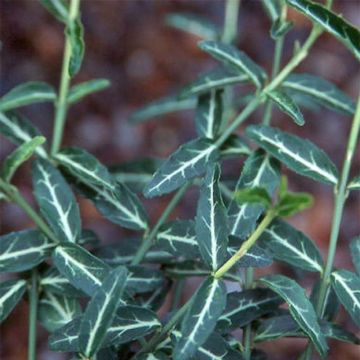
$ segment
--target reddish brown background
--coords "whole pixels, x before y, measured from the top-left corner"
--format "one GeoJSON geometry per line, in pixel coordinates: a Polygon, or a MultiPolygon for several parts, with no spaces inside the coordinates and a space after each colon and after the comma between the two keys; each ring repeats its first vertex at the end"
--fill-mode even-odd
{"type": "MultiPolygon", "coordinates": [[[[215,62],[197,48],[198,38],[164,26],[164,14],[175,11],[193,12],[206,17],[222,26],[224,2],[219,0],[87,0],[82,2],[82,17],[85,28],[86,54],[82,70],[73,82],[78,82],[103,76],[113,81],[110,89],[90,97],[73,107],[69,113],[63,144],[81,146],[98,156],[105,164],[114,164],[141,156],[151,155],[165,157],[181,143],[195,137],[191,111],[168,116],[137,127],[130,126],[127,122],[129,113],[147,102],[177,90],[215,62]]],[[[62,59],[63,35],[62,25],[57,23],[35,0],[0,0],[1,26],[1,95],[19,83],[32,80],[46,81],[57,87],[62,59]]],[[[320,75],[335,83],[355,99],[359,91],[360,72],[358,64],[345,47],[328,35],[323,35],[299,70],[320,75]]],[[[351,119],[325,110],[316,114],[305,111],[306,126],[299,128],[278,112],[274,112],[273,124],[309,138],[323,148],[339,167],[342,161],[351,119]]],[[[331,188],[289,173],[291,189],[312,192],[316,198],[314,207],[293,219],[293,223],[312,237],[326,255],[332,212],[332,195],[331,188]]],[[[270,25],[259,0],[243,0],[240,12],[238,45],[267,70],[271,69],[273,42],[267,33],[270,25]]],[[[27,302],[23,302],[1,327],[0,358],[6,360],[21,360],[26,358],[27,334],[27,302]]],[[[360,212],[359,195],[353,193],[349,197],[345,211],[335,266],[352,268],[347,246],[350,239],[360,232],[360,212]]],[[[103,220],[89,202],[80,199],[84,226],[92,228],[107,242],[120,241],[127,232],[103,220]]],[[[31,223],[17,206],[10,204],[1,204],[1,233],[29,227],[31,223]]],[[[51,139],[53,110],[49,104],[26,107],[22,111],[51,139]]],[[[267,345],[271,360],[296,359],[295,353],[304,346],[304,342],[297,340],[281,340],[267,345]]],[[[297,26],[287,37],[284,58],[290,58],[294,39],[304,40],[311,26],[303,16],[289,11],[297,26]]],[[[335,9],[356,25],[360,24],[360,3],[356,0],[336,0],[335,9]]],[[[356,359],[356,347],[331,341],[332,350],[329,359],[356,359]]],[[[187,218],[194,210],[197,195],[193,190],[172,216],[187,218]]],[[[27,198],[32,202],[31,185],[26,175],[29,169],[25,166],[16,176],[15,181],[27,198]]],[[[158,200],[145,201],[154,223],[170,197],[165,197],[158,200]]],[[[60,355],[46,351],[46,333],[39,328],[39,359],[61,359],[60,355]]],[[[0,156],[1,160],[13,149],[13,145],[1,137],[0,156]]],[[[342,311],[337,319],[351,330],[357,331],[342,311]]],[[[351,174],[359,172],[360,157],[358,151],[351,174]]],[[[237,175],[240,171],[240,163],[236,163],[228,171],[237,175]]],[[[305,285],[310,285],[312,278],[303,279],[301,273],[300,280],[305,285]]],[[[262,112],[256,112],[251,120],[259,121],[262,112]]]]}

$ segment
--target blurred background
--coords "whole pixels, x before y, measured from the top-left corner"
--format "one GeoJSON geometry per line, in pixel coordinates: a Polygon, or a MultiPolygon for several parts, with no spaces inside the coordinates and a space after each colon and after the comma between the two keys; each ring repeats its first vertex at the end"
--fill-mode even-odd
{"type": "MultiPolygon", "coordinates": [[[[222,28],[225,1],[219,0],[82,0],[82,19],[85,29],[86,54],[81,71],[74,79],[74,83],[97,78],[110,78],[112,85],[107,90],[87,97],[69,110],[63,145],[82,146],[109,166],[145,156],[166,157],[182,143],[194,138],[193,112],[186,111],[161,117],[135,127],[127,122],[132,111],[160,97],[174,93],[202,72],[212,67],[216,63],[197,47],[197,37],[166,26],[163,17],[172,12],[190,12],[211,20],[222,28]]],[[[60,74],[63,46],[63,27],[36,0],[0,0],[1,28],[1,96],[19,83],[34,80],[45,81],[57,88],[60,74]]],[[[313,73],[334,82],[354,99],[359,95],[360,69],[355,59],[345,47],[329,35],[323,34],[307,58],[296,71],[313,73]]],[[[349,116],[341,115],[322,109],[318,112],[304,111],[306,125],[300,128],[292,124],[291,120],[277,111],[273,111],[273,124],[311,140],[324,149],[339,167],[342,162],[351,120],[349,116]]],[[[285,171],[288,175],[291,189],[311,192],[315,197],[315,205],[290,221],[314,240],[326,256],[332,213],[333,200],[331,188],[285,171]]],[[[275,44],[269,35],[270,23],[259,0],[241,0],[237,45],[270,72],[275,44]]],[[[6,360],[26,359],[28,303],[24,300],[1,326],[0,339],[0,358],[6,360]]],[[[347,243],[360,232],[360,208],[359,193],[353,192],[348,199],[344,214],[335,265],[344,268],[352,268],[347,243]]],[[[90,202],[79,198],[84,227],[93,229],[105,243],[119,241],[130,233],[102,219],[90,202]]],[[[1,202],[1,234],[32,226],[31,222],[16,205],[1,202]]],[[[269,353],[269,359],[279,360],[294,359],[305,343],[301,340],[286,339],[262,345],[269,353]]],[[[52,134],[53,108],[48,104],[40,104],[20,109],[50,139],[52,134]]],[[[295,40],[304,40],[310,30],[310,23],[301,15],[289,10],[289,16],[296,24],[286,39],[283,63],[291,56],[295,40]]],[[[333,8],[354,24],[360,26],[360,2],[356,0],[336,0],[333,8]]],[[[359,350],[354,346],[330,340],[331,350],[329,359],[359,359],[359,350]]],[[[171,216],[189,219],[195,212],[197,192],[192,189],[171,216]]],[[[24,165],[13,180],[33,205],[31,182],[28,175],[29,167],[24,165]]],[[[145,203],[153,224],[172,196],[165,196],[145,203]]],[[[47,333],[39,325],[39,359],[62,359],[61,355],[46,350],[47,333]]],[[[239,177],[242,164],[240,160],[226,166],[226,173],[239,177]]],[[[15,147],[2,137],[0,143],[0,160],[15,147]]],[[[337,319],[350,330],[358,331],[342,310],[337,319]]],[[[310,286],[314,278],[301,273],[293,274],[305,286],[310,286]]],[[[356,154],[351,176],[360,171],[360,151],[356,154]]],[[[262,112],[258,110],[249,121],[260,121],[262,112]]],[[[279,265],[276,270],[291,274],[291,269],[279,265]]],[[[196,285],[190,283],[189,292],[196,285]]]]}

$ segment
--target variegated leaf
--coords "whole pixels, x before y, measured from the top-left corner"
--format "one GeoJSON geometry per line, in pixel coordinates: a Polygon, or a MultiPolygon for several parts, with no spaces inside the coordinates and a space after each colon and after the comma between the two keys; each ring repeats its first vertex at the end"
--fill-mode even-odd
{"type": "Polygon", "coordinates": [[[359,277],[360,275],[360,235],[351,240],[350,247],[352,259],[352,261],[358,275],[359,277]]]}
{"type": "Polygon", "coordinates": [[[16,272],[28,270],[34,267],[43,261],[50,253],[52,248],[54,248],[54,244],[49,241],[44,235],[37,230],[30,229],[11,233],[0,237],[0,272],[16,272]]]}
{"type": "Polygon", "coordinates": [[[49,162],[43,159],[38,159],[33,162],[32,171],[32,175],[34,194],[39,205],[41,213],[48,223],[58,239],[64,242],[70,242],[75,243],[79,238],[81,231],[81,221],[79,208],[75,198],[70,187],[59,171],[49,162]]]}
{"type": "Polygon", "coordinates": [[[337,184],[338,180],[338,172],[336,167],[324,152],[310,141],[282,131],[278,129],[269,127],[264,125],[252,125],[247,128],[246,132],[248,136],[272,155],[278,159],[295,172],[322,182],[332,184],[337,184]]]}
{"type": "Polygon", "coordinates": [[[226,301],[226,290],[224,281],[212,278],[208,278],[199,288],[193,300],[190,308],[182,321],[181,328],[181,336],[176,343],[173,355],[175,360],[183,360],[191,358],[195,354],[197,349],[205,342],[212,332],[220,315],[225,307],[226,301]]]}
{"type": "Polygon", "coordinates": [[[350,190],[360,190],[360,174],[356,176],[349,182],[349,183],[347,187],[349,191],[350,190]]]}
{"type": "Polygon", "coordinates": [[[204,173],[207,165],[215,160],[218,156],[218,151],[216,146],[210,140],[199,138],[180,146],[163,164],[155,173],[151,181],[145,188],[144,193],[146,197],[153,197],[168,193],[176,189],[184,184],[189,180],[204,173]]]}
{"type": "Polygon", "coordinates": [[[127,289],[132,292],[139,293],[145,293],[156,289],[162,286],[164,282],[164,278],[161,271],[157,269],[138,265],[132,265],[128,267],[129,274],[126,285],[127,289]]]}
{"type": "Polygon", "coordinates": [[[229,136],[229,137],[220,148],[221,157],[224,158],[236,157],[236,158],[240,155],[250,155],[251,151],[250,147],[247,144],[243,138],[235,134],[233,134],[229,136]]]}
{"type": "Polygon", "coordinates": [[[14,308],[21,299],[26,289],[26,281],[21,279],[22,280],[10,280],[4,281],[0,283],[0,323],[4,321],[9,315],[14,308]]]}
{"type": "Polygon", "coordinates": [[[226,209],[223,203],[219,187],[220,171],[219,164],[208,168],[200,193],[200,198],[198,203],[195,227],[197,241],[201,255],[205,263],[215,272],[225,261],[227,254],[228,237],[229,231],[226,214],[226,209]]]}

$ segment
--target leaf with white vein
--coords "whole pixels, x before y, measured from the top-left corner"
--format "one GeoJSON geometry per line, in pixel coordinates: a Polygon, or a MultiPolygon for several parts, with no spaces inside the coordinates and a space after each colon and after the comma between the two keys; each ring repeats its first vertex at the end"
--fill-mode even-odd
{"type": "Polygon", "coordinates": [[[206,137],[204,138],[214,139],[218,133],[222,118],[223,106],[222,94],[222,90],[213,90],[208,93],[203,94],[198,97],[198,102],[195,115],[195,123],[197,132],[200,137],[206,137]]]}
{"type": "Polygon", "coordinates": [[[32,176],[34,192],[35,197],[40,208],[41,213],[55,234],[58,239],[64,242],[71,242],[75,243],[79,238],[81,231],[81,221],[79,208],[74,195],[70,187],[59,171],[49,161],[42,159],[36,159],[32,165],[32,176]]]}
{"type": "Polygon", "coordinates": [[[73,319],[81,314],[81,308],[78,300],[61,295],[49,292],[45,292],[41,298],[39,302],[38,315],[39,320],[46,329],[50,332],[52,332],[60,328],[68,323],[73,319]]]}
{"type": "Polygon", "coordinates": [[[105,278],[100,288],[95,293],[86,308],[80,325],[79,340],[79,345],[81,353],[90,358],[99,350],[107,334],[107,330],[110,326],[115,316],[117,308],[120,302],[122,294],[124,290],[127,276],[127,271],[125,267],[119,265],[119,267],[111,271],[105,278]]]}
{"type": "Polygon", "coordinates": [[[0,283],[0,323],[4,321],[8,316],[20,300],[25,292],[26,288],[26,280],[8,280],[0,283]]]}
{"type": "Polygon", "coordinates": [[[157,269],[138,265],[129,265],[128,268],[129,273],[126,285],[127,290],[138,293],[145,293],[156,289],[162,286],[164,282],[164,278],[161,271],[157,269]]]}
{"type": "Polygon", "coordinates": [[[214,41],[201,41],[198,46],[205,51],[231,69],[240,73],[245,73],[248,77],[255,85],[257,88],[261,88],[266,80],[267,76],[263,68],[258,65],[243,52],[239,50],[234,46],[214,41]]]}
{"type": "Polygon", "coordinates": [[[350,252],[352,257],[352,261],[358,275],[359,277],[360,275],[360,235],[351,240],[350,247],[350,252]]]}
{"type": "Polygon", "coordinates": [[[308,140],[299,137],[282,131],[278,129],[263,125],[251,125],[246,130],[247,135],[259,145],[292,170],[300,174],[325,183],[332,184],[337,184],[338,180],[338,172],[336,167],[326,154],[314,144],[308,140]]]}
{"type": "Polygon", "coordinates": [[[218,279],[208,278],[200,287],[197,291],[190,308],[182,321],[181,328],[181,337],[176,343],[173,356],[175,360],[183,360],[191,358],[196,352],[197,348],[205,342],[212,332],[219,317],[225,308],[226,302],[226,290],[224,282],[218,279]]]}
{"type": "Polygon", "coordinates": [[[259,282],[269,287],[287,302],[290,312],[294,319],[305,333],[309,336],[320,355],[324,357],[328,350],[328,348],[325,337],[320,327],[314,307],[306,296],[304,289],[297,284],[294,280],[282,275],[269,275],[259,279],[259,282]]]}
{"type": "MultiPolygon", "coordinates": [[[[33,138],[42,134],[40,132],[36,127],[32,125],[30,121],[23,116],[13,111],[10,111],[5,114],[5,113],[0,112],[0,133],[14,143],[18,145],[28,142],[33,138]]],[[[38,146],[35,150],[35,153],[45,158],[48,156],[45,150],[42,146],[38,146]]]]}
{"type": "Polygon", "coordinates": [[[212,90],[221,89],[227,86],[245,82],[248,81],[248,77],[246,74],[235,71],[219,66],[212,70],[201,75],[195,80],[186,86],[181,90],[179,94],[179,98],[184,98],[195,95],[202,94],[208,92],[212,90]]]}
{"type": "Polygon", "coordinates": [[[69,243],[59,246],[58,245],[53,253],[53,260],[55,265],[61,274],[67,278],[70,282],[73,285],[77,288],[82,290],[91,297],[97,289],[101,286],[103,280],[110,270],[109,266],[101,260],[90,253],[82,247],[78,246],[79,245],[69,243]]]}
{"type": "MultiPolygon", "coordinates": [[[[271,194],[274,192],[280,181],[280,164],[276,159],[269,157],[263,150],[258,150],[253,152],[246,161],[236,187],[236,191],[245,188],[263,187],[271,194]]],[[[231,201],[228,210],[228,215],[230,226],[230,234],[241,238],[245,238],[254,231],[258,218],[264,210],[264,206],[260,204],[252,204],[248,203],[239,205],[235,199],[231,201]]]]}
{"type": "Polygon", "coordinates": [[[51,86],[46,83],[42,82],[28,82],[19,85],[15,87],[6,94],[0,98],[0,111],[6,111],[15,108],[31,104],[42,102],[53,102],[56,98],[56,94],[54,90],[51,86]]]}
{"type": "Polygon", "coordinates": [[[195,226],[197,242],[199,247],[200,253],[205,263],[210,268],[215,271],[225,262],[227,254],[227,250],[229,230],[225,207],[223,203],[219,186],[220,172],[220,167],[217,163],[215,166],[209,166],[202,187],[201,185],[200,196],[198,203],[195,226]]]}
{"type": "Polygon", "coordinates": [[[286,0],[288,4],[304,14],[313,21],[318,24],[341,41],[344,45],[350,49],[359,61],[360,59],[360,33],[359,29],[342,18],[324,6],[323,5],[306,0],[286,0]]]}
{"type": "Polygon", "coordinates": [[[221,147],[220,150],[222,159],[223,158],[229,158],[233,157],[238,158],[240,154],[241,155],[250,155],[251,151],[250,147],[247,144],[243,138],[235,134],[231,134],[221,147]]]}
{"type": "Polygon", "coordinates": [[[349,183],[347,187],[348,190],[360,190],[360,174],[356,176],[349,182],[349,183]]]}
{"type": "Polygon", "coordinates": [[[338,270],[331,273],[332,285],[340,301],[347,311],[352,318],[355,324],[360,328],[360,278],[354,273],[350,271],[346,270],[338,270]]]}
{"type": "Polygon", "coordinates": [[[219,155],[216,145],[207,139],[198,138],[181,146],[168,158],[156,172],[150,182],[146,187],[144,191],[145,196],[150,198],[171,192],[184,184],[189,180],[204,173],[207,165],[215,160],[219,155]]]}
{"type": "Polygon", "coordinates": [[[281,85],[282,89],[291,94],[295,94],[304,95],[314,101],[330,109],[338,111],[345,114],[352,115],[355,111],[355,103],[349,96],[330,82],[314,75],[303,73],[301,74],[292,74],[288,77],[285,80],[281,85]]]}
{"type": "Polygon", "coordinates": [[[34,267],[43,261],[50,254],[51,250],[54,246],[44,235],[37,230],[29,229],[4,235],[0,237],[0,272],[16,272],[28,270],[34,267]]]}
{"type": "Polygon", "coordinates": [[[69,91],[67,99],[68,104],[73,104],[78,102],[79,101],[84,97],[95,92],[97,92],[105,89],[109,87],[110,85],[110,81],[106,79],[93,79],[73,86],[69,91]]]}
{"type": "Polygon", "coordinates": [[[292,118],[296,124],[301,126],[305,124],[305,122],[302,114],[299,108],[292,98],[284,92],[279,90],[273,90],[269,92],[268,91],[267,95],[278,107],[281,110],[292,118]]]}
{"type": "Polygon", "coordinates": [[[270,250],[274,258],[280,261],[283,261],[291,265],[307,271],[313,271],[322,273],[324,264],[319,250],[311,239],[301,232],[297,230],[289,224],[280,220],[275,220],[264,232],[259,239],[264,247],[270,250]]]}

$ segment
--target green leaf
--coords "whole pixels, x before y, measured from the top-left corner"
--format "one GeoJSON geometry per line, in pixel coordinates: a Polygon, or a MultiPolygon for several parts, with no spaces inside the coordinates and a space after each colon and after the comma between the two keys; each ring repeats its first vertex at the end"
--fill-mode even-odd
{"type": "MultiPolygon", "coordinates": [[[[268,156],[261,150],[257,150],[251,154],[245,163],[240,177],[236,187],[236,191],[244,188],[263,187],[267,190],[269,194],[272,194],[278,185],[280,178],[280,165],[277,160],[268,156]]],[[[263,205],[257,204],[247,204],[239,205],[235,199],[229,204],[228,213],[231,234],[240,238],[245,238],[254,231],[257,221],[264,209],[263,205]]]]}
{"type": "Polygon", "coordinates": [[[358,275],[360,276],[360,235],[351,240],[350,247],[350,251],[352,259],[352,261],[358,275]]]}
{"type": "Polygon", "coordinates": [[[19,166],[30,158],[33,154],[37,147],[45,142],[47,140],[42,136],[36,136],[28,142],[25,142],[21,145],[8,156],[5,160],[2,166],[2,177],[6,182],[10,182],[14,174],[19,166]]]}
{"type": "Polygon", "coordinates": [[[289,310],[292,316],[301,328],[310,338],[321,356],[325,356],[327,352],[328,348],[324,335],[321,330],[315,311],[312,304],[306,296],[304,289],[297,284],[294,280],[282,275],[268,275],[258,280],[260,282],[269,287],[286,301],[289,307],[289,310]]]}
{"type": "Polygon", "coordinates": [[[52,332],[62,327],[68,323],[74,318],[81,314],[81,308],[79,303],[76,299],[57,294],[54,294],[50,292],[45,292],[41,298],[39,303],[38,314],[39,320],[46,329],[50,332],[52,332]]]}
{"type": "Polygon", "coordinates": [[[313,204],[313,198],[310,194],[306,193],[302,193],[286,192],[280,199],[276,206],[277,214],[282,217],[292,216],[299,212],[312,206],[313,204]]]}
{"type": "Polygon", "coordinates": [[[275,293],[269,289],[257,288],[255,289],[250,289],[239,292],[232,292],[227,295],[227,299],[226,308],[218,320],[217,329],[223,332],[229,332],[233,329],[242,327],[260,317],[277,309],[278,307],[284,301],[275,293]]]}
{"type": "Polygon", "coordinates": [[[81,21],[80,14],[75,20],[67,21],[67,25],[65,30],[65,34],[68,39],[70,43],[70,59],[68,71],[70,77],[72,77],[78,73],[80,69],[83,59],[85,50],[84,35],[84,30],[81,21]]]}
{"type": "Polygon", "coordinates": [[[301,126],[305,124],[305,122],[302,114],[299,108],[292,98],[284,92],[279,90],[273,90],[269,92],[268,91],[267,95],[278,107],[281,110],[292,118],[296,124],[301,126]]]}
{"type": "Polygon", "coordinates": [[[72,285],[90,295],[91,297],[101,285],[103,280],[110,270],[109,266],[101,260],[93,255],[83,248],[75,244],[68,243],[56,247],[55,251],[53,253],[53,261],[59,272],[69,280],[72,285]]]}
{"type": "Polygon", "coordinates": [[[195,226],[197,242],[199,247],[200,253],[206,265],[215,272],[225,261],[227,254],[228,237],[229,231],[226,213],[226,209],[223,203],[219,187],[220,171],[220,166],[217,164],[208,168],[203,184],[200,191],[200,197],[198,203],[195,226]]]}
{"type": "Polygon", "coordinates": [[[154,352],[145,354],[140,354],[137,356],[137,360],[170,360],[170,359],[164,352],[160,351],[158,351],[154,352]]]}
{"type": "Polygon", "coordinates": [[[352,318],[355,324],[360,328],[360,278],[350,271],[346,270],[338,270],[331,273],[332,285],[340,301],[347,311],[352,318]]]}
{"type": "Polygon", "coordinates": [[[93,79],[73,86],[69,91],[67,99],[68,104],[72,104],[76,103],[86,96],[91,94],[105,89],[109,87],[110,85],[110,81],[106,79],[93,79]]]}
{"type": "Polygon", "coordinates": [[[206,137],[204,138],[214,139],[218,133],[221,124],[223,108],[222,99],[222,90],[213,90],[208,93],[203,94],[198,97],[198,102],[196,110],[195,119],[195,123],[197,132],[200,137],[206,137]]]}
{"type": "Polygon", "coordinates": [[[329,81],[313,75],[304,73],[305,74],[292,74],[288,77],[285,80],[281,85],[283,89],[291,94],[295,94],[304,95],[308,97],[312,100],[330,109],[351,115],[355,112],[355,102],[346,94],[329,81]]]}
{"type": "MultiPolygon", "coordinates": [[[[18,145],[31,141],[31,139],[37,136],[41,135],[39,130],[35,127],[23,116],[13,111],[10,111],[5,114],[0,112],[0,132],[7,138],[14,143],[18,145]]],[[[35,153],[40,156],[46,158],[47,154],[42,146],[38,146],[35,150],[35,153]]]]}
{"type": "Polygon", "coordinates": [[[71,189],[61,174],[49,161],[42,159],[38,159],[33,162],[32,170],[32,174],[34,193],[35,197],[40,208],[41,213],[48,223],[58,239],[65,242],[71,242],[75,243],[79,238],[81,231],[81,221],[79,208],[71,189]]]}
{"type": "Polygon", "coordinates": [[[192,259],[200,256],[198,245],[196,240],[195,225],[194,221],[190,220],[174,220],[176,221],[171,221],[161,226],[157,234],[157,241],[162,248],[174,255],[192,259]]]}
{"type": "Polygon", "coordinates": [[[198,46],[216,59],[222,62],[225,66],[230,68],[241,73],[245,73],[248,77],[254,84],[257,88],[261,88],[266,80],[267,76],[264,70],[251,59],[243,52],[232,46],[220,42],[212,41],[201,41],[198,46]]]}
{"type": "Polygon", "coordinates": [[[6,94],[0,98],[0,111],[5,111],[19,107],[36,103],[43,102],[53,102],[56,98],[56,94],[54,90],[51,86],[46,83],[42,82],[28,82],[19,85],[15,87],[6,94]]]}
{"type": "Polygon", "coordinates": [[[0,282],[0,323],[4,321],[9,315],[14,308],[21,299],[26,289],[26,280],[8,280],[6,281],[0,282]]]}
{"type": "Polygon", "coordinates": [[[164,278],[161,271],[157,269],[138,265],[132,265],[128,267],[129,274],[126,286],[128,290],[133,292],[140,293],[145,293],[156,289],[162,286],[164,282],[164,278]]]}
{"type": "Polygon", "coordinates": [[[150,103],[136,111],[132,113],[128,121],[133,124],[141,123],[149,120],[155,117],[161,116],[178,111],[185,110],[190,110],[195,108],[196,104],[196,99],[192,98],[181,100],[178,99],[177,96],[168,96],[154,101],[150,103]]]}
{"type": "Polygon", "coordinates": [[[127,271],[125,267],[120,266],[109,273],[105,278],[101,287],[97,290],[87,306],[85,310],[83,318],[80,325],[79,342],[80,351],[88,358],[90,358],[100,349],[102,344],[105,339],[108,327],[110,327],[121,299],[122,294],[124,290],[127,276],[127,271]]]}
{"type": "Polygon", "coordinates": [[[100,240],[95,232],[89,229],[82,229],[80,236],[78,240],[78,244],[81,245],[87,245],[95,247],[99,246],[100,242],[100,240]]]}
{"type": "Polygon", "coordinates": [[[204,39],[211,40],[215,40],[220,37],[221,30],[215,25],[211,22],[205,18],[193,14],[187,13],[171,13],[165,16],[165,23],[169,26],[189,33],[204,39]]]}
{"type": "Polygon", "coordinates": [[[359,174],[350,181],[347,187],[348,190],[360,190],[360,174],[359,174]]]}
{"type": "Polygon", "coordinates": [[[236,158],[240,155],[250,155],[251,151],[250,147],[248,145],[243,138],[235,134],[231,134],[221,147],[220,151],[221,151],[221,158],[236,157],[236,158]]]}
{"type": "Polygon", "coordinates": [[[360,345],[360,340],[357,336],[350,332],[344,329],[340,326],[334,323],[329,322],[325,321],[321,321],[321,327],[326,337],[337,340],[341,341],[358,345],[360,345]]]}
{"type": "Polygon", "coordinates": [[[289,224],[279,220],[275,220],[271,224],[263,233],[260,238],[262,245],[266,248],[270,250],[274,258],[304,270],[310,271],[314,271],[322,273],[324,264],[320,252],[311,239],[301,232],[297,230],[289,224]]]}
{"type": "Polygon", "coordinates": [[[68,5],[67,4],[65,0],[41,0],[41,4],[54,16],[59,20],[65,23],[67,22],[69,15],[68,5]]]}
{"type": "Polygon", "coordinates": [[[263,5],[265,10],[272,22],[275,22],[281,15],[281,0],[262,0],[262,5],[263,5]]]}
{"type": "Polygon", "coordinates": [[[246,132],[249,137],[292,170],[300,174],[325,183],[333,184],[337,184],[338,180],[338,172],[336,167],[324,152],[310,141],[274,128],[263,125],[252,125],[247,128],[246,132]]]}
{"type": "Polygon", "coordinates": [[[205,342],[212,332],[219,317],[225,308],[226,302],[226,289],[223,281],[211,278],[208,278],[200,287],[196,293],[196,294],[190,308],[182,321],[181,328],[181,337],[176,343],[173,356],[175,360],[183,360],[188,359],[196,353],[197,348],[205,342]]]}
{"type": "Polygon", "coordinates": [[[246,74],[226,68],[219,66],[214,69],[199,76],[198,78],[187,85],[180,91],[179,96],[180,99],[186,98],[195,95],[203,94],[208,92],[212,90],[221,89],[227,86],[245,82],[248,80],[248,76],[246,74]]]}
{"type": "Polygon", "coordinates": [[[246,188],[240,189],[235,192],[235,199],[239,205],[242,205],[247,203],[254,204],[262,204],[267,210],[272,204],[272,200],[266,189],[262,187],[253,187],[251,188],[246,188]]]}
{"type": "Polygon", "coordinates": [[[0,236],[0,272],[16,272],[28,270],[34,267],[40,263],[49,255],[51,250],[54,246],[43,234],[36,230],[29,229],[17,232],[10,233],[6,235],[0,236]]]}
{"type": "Polygon", "coordinates": [[[316,23],[320,25],[327,31],[341,41],[355,55],[358,60],[360,59],[360,31],[354,26],[333,12],[323,6],[323,5],[306,0],[286,0],[288,4],[304,14],[316,23]]]}
{"type": "Polygon", "coordinates": [[[171,192],[172,191],[183,185],[189,180],[204,173],[208,164],[213,162],[218,156],[218,151],[216,146],[210,140],[206,139],[198,138],[181,146],[171,155],[155,173],[150,183],[146,187],[144,191],[145,196],[150,198],[171,192]]]}
{"type": "Polygon", "coordinates": [[[291,30],[293,26],[293,23],[290,21],[284,21],[283,19],[279,18],[280,19],[276,19],[271,28],[270,34],[273,39],[276,40],[285,36],[287,32],[291,30]]]}

